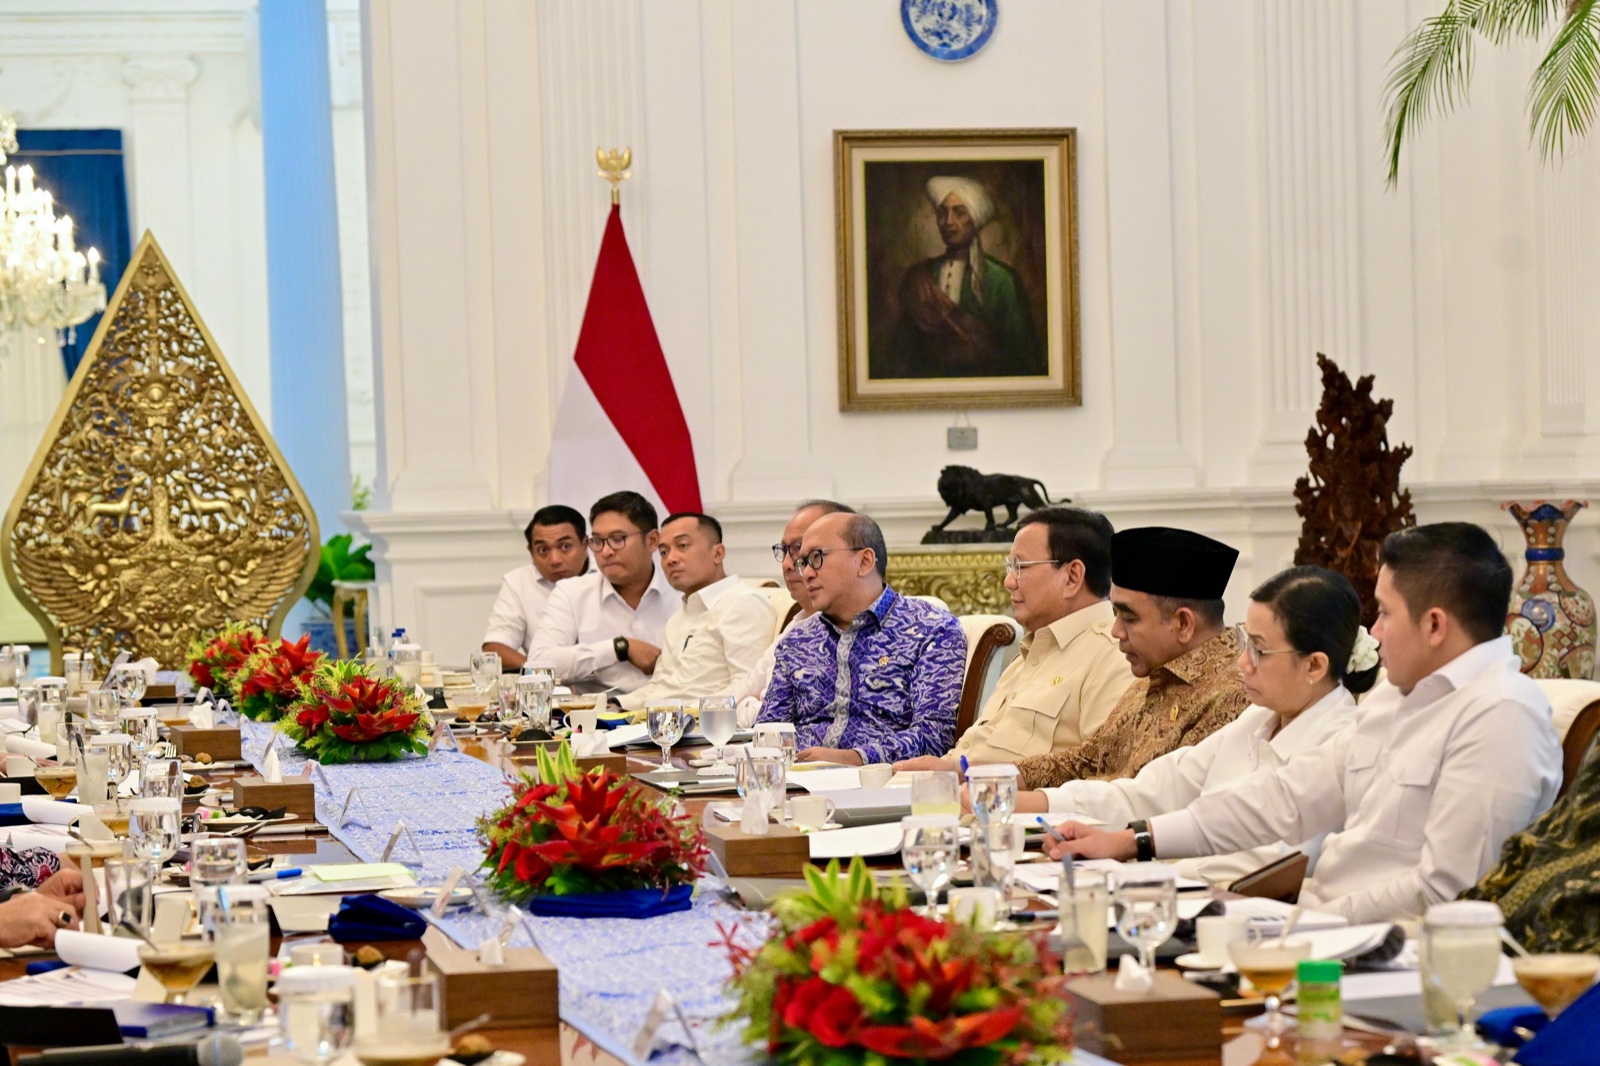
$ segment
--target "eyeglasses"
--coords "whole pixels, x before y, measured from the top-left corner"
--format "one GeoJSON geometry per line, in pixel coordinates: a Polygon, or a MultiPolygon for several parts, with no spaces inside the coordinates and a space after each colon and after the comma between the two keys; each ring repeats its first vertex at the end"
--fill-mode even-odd
{"type": "Polygon", "coordinates": [[[1008,576],[1020,577],[1022,570],[1028,567],[1046,564],[1060,565],[1060,561],[1052,559],[1030,560],[1021,560],[1013,556],[1008,556],[1004,561],[1005,570],[1008,576]]]}
{"type": "Polygon", "coordinates": [[[1247,656],[1252,670],[1259,669],[1262,658],[1273,655],[1284,654],[1299,654],[1295,648],[1275,649],[1269,650],[1260,648],[1251,642],[1246,632],[1243,624],[1236,624],[1233,628],[1238,642],[1247,656]]]}
{"type": "Polygon", "coordinates": [[[824,549],[818,548],[796,558],[795,564],[796,570],[809,569],[815,571],[820,570],[827,555],[840,551],[864,551],[866,548],[856,548],[840,547],[842,548],[824,549]]]}
{"type": "Polygon", "coordinates": [[[787,557],[794,561],[800,557],[801,541],[773,544],[771,548],[774,559],[780,563],[787,557]]]}
{"type": "Polygon", "coordinates": [[[629,533],[614,532],[606,536],[591,535],[586,540],[587,545],[591,551],[598,552],[608,545],[614,551],[621,551],[625,546],[628,540],[633,537],[641,537],[645,534],[641,531],[629,533]]]}

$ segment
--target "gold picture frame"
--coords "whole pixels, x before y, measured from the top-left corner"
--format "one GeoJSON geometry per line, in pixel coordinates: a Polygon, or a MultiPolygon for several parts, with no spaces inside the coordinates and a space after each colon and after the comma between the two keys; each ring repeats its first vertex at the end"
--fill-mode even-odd
{"type": "Polygon", "coordinates": [[[990,130],[834,131],[840,408],[843,412],[1081,405],[1075,128],[990,130]]]}

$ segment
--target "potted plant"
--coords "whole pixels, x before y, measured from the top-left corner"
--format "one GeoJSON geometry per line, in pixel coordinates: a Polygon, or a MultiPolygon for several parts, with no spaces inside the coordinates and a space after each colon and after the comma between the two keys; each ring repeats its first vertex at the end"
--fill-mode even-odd
{"type": "Polygon", "coordinates": [[[409,688],[396,680],[373,678],[361,663],[354,661],[322,661],[300,687],[298,697],[278,723],[279,730],[291,738],[299,749],[324,764],[399,760],[411,755],[426,756],[433,722],[409,688]]]}
{"type": "Polygon", "coordinates": [[[356,633],[353,619],[333,619],[331,615],[335,582],[369,582],[375,580],[375,566],[369,557],[372,545],[368,544],[353,547],[353,536],[347,532],[330,537],[322,546],[318,570],[304,597],[315,606],[317,614],[302,624],[303,631],[312,637],[312,646],[330,656],[335,654],[334,627],[336,623],[345,625],[349,647],[358,652],[365,645],[366,635],[356,633]]]}

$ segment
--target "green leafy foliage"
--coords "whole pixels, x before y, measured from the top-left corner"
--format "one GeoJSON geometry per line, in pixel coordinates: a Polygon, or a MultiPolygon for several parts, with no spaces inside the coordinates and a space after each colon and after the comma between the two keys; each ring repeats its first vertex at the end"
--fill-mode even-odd
{"type": "Polygon", "coordinates": [[[342,533],[332,537],[322,545],[320,561],[316,575],[306,593],[307,599],[331,610],[335,581],[358,582],[372,581],[375,577],[375,564],[368,558],[372,545],[366,544],[353,548],[352,534],[342,533]]]}
{"type": "Polygon", "coordinates": [[[426,756],[433,722],[409,688],[397,680],[373,678],[362,663],[355,661],[322,661],[300,687],[298,697],[277,725],[300,749],[325,764],[370,761],[393,761],[412,754],[426,756]]]}

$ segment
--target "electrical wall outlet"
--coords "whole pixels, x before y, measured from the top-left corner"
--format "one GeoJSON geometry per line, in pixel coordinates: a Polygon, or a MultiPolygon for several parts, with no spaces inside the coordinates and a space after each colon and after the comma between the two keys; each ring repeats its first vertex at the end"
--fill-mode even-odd
{"type": "Polygon", "coordinates": [[[973,426],[954,426],[947,429],[947,446],[949,450],[975,450],[978,446],[978,429],[973,426]]]}

